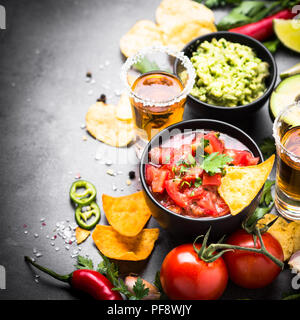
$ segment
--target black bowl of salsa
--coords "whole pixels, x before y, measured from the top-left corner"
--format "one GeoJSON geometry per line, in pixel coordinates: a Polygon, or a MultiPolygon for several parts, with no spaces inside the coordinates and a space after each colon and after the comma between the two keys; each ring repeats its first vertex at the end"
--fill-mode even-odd
{"type": "Polygon", "coordinates": [[[259,202],[262,189],[247,207],[238,214],[234,216],[230,214],[230,210],[225,202],[218,193],[217,189],[221,182],[221,178],[224,173],[223,165],[253,165],[263,161],[263,157],[257,144],[244,132],[231,124],[211,119],[194,119],[180,122],[168,127],[153,137],[146,147],[141,158],[140,169],[140,177],[146,201],[151,210],[153,216],[158,222],[160,226],[177,237],[191,239],[206,232],[211,226],[211,236],[215,239],[232,232],[240,227],[243,220],[249,215],[253,213],[259,202]],[[204,166],[202,161],[201,156],[206,161],[204,166]]]}

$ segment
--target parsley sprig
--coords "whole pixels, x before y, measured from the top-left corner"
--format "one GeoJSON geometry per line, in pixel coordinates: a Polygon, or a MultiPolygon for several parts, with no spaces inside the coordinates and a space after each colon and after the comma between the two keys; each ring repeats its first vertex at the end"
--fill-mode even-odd
{"type": "Polygon", "coordinates": [[[217,173],[222,173],[226,165],[233,161],[233,159],[225,154],[221,154],[217,152],[215,152],[205,156],[202,165],[203,170],[205,170],[209,175],[213,175],[217,173]]]}

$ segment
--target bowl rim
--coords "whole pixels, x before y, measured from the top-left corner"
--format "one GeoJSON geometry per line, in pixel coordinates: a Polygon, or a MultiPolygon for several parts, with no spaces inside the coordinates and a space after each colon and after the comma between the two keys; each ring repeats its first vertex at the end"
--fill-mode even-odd
{"type": "MultiPolygon", "coordinates": [[[[254,106],[258,103],[267,98],[271,93],[276,83],[278,71],[278,68],[275,59],[271,53],[262,43],[255,39],[249,36],[234,32],[224,31],[217,31],[200,36],[194,39],[187,44],[182,50],[186,56],[186,50],[193,44],[199,40],[199,44],[204,41],[209,37],[217,36],[224,36],[225,39],[227,35],[234,35],[241,38],[247,39],[251,42],[252,40],[253,45],[246,45],[255,50],[256,47],[260,47],[268,55],[274,70],[272,74],[270,72],[271,82],[269,86],[262,96],[255,100],[247,104],[233,107],[218,106],[206,103],[200,100],[193,96],[189,92],[188,97],[193,100],[197,103],[204,105],[203,106],[217,110],[228,110],[232,111],[237,110],[246,109],[250,108],[254,106]]],[[[177,75],[177,66],[178,62],[177,59],[174,63],[174,71],[177,75]]]]}
{"type": "MultiPolygon", "coordinates": [[[[244,131],[233,125],[225,122],[213,119],[190,119],[188,120],[184,120],[180,122],[174,124],[167,127],[158,133],[149,141],[144,150],[142,154],[141,159],[139,166],[139,171],[141,183],[143,190],[154,204],[167,213],[176,217],[180,219],[200,222],[211,222],[230,219],[234,218],[235,216],[228,214],[224,216],[218,217],[207,217],[195,218],[188,216],[178,214],[168,209],[163,206],[158,202],[150,191],[146,182],[144,172],[145,163],[144,159],[148,156],[149,148],[151,148],[151,143],[153,139],[156,139],[168,130],[172,130],[180,125],[184,125],[188,123],[192,123],[205,122],[209,122],[213,124],[218,123],[218,124],[227,126],[237,131],[246,137],[256,148],[260,157],[260,161],[265,161],[261,151],[255,141],[246,133],[244,131]]],[[[255,197],[245,209],[250,206],[252,202],[256,197],[257,195],[255,197]]]]}

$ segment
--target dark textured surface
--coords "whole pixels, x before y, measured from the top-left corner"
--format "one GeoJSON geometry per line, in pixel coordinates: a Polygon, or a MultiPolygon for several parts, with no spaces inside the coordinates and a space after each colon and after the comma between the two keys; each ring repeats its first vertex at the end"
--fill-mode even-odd
{"type": "MultiPolygon", "coordinates": [[[[62,273],[71,272],[75,261],[65,249],[62,241],[56,240],[60,251],[56,252],[45,235],[51,235],[57,221],[68,219],[73,220],[74,211],[69,201],[68,190],[77,172],[95,184],[99,194],[105,192],[112,195],[129,194],[137,189],[137,181],[128,187],[125,182],[128,170],[136,169],[136,165],[112,165],[113,170],[123,170],[123,174],[113,178],[105,174],[108,167],[95,160],[96,153],[102,153],[104,158],[111,158],[113,150],[90,137],[81,128],[88,107],[102,93],[107,94],[109,102],[116,102],[118,98],[113,91],[121,88],[119,74],[123,59],[119,51],[119,39],[137,19],[154,19],[155,8],[160,1],[124,0],[105,1],[93,0],[78,1],[63,0],[43,1],[1,0],[7,11],[7,30],[0,30],[0,109],[1,153],[0,157],[1,181],[0,265],[4,265],[7,272],[7,290],[0,290],[0,299],[71,299],[80,297],[66,288],[67,286],[42,275],[38,283],[34,283],[35,272],[23,262],[23,255],[31,255],[34,247],[44,254],[38,261],[62,273]],[[91,85],[85,82],[86,71],[91,71],[97,83],[91,85]],[[124,188],[124,191],[112,191],[112,183],[124,188]],[[45,216],[47,225],[41,230],[41,220],[45,216]],[[107,60],[109,65],[100,70],[98,66],[107,60]],[[24,234],[24,224],[28,225],[28,235],[24,234]],[[82,140],[83,134],[88,136],[87,142],[82,140]],[[40,235],[36,240],[32,234],[36,232],[40,235]]],[[[285,293],[291,291],[291,276],[288,269],[270,286],[262,290],[243,290],[230,284],[223,298],[239,298],[278,299],[285,293]]],[[[156,248],[147,262],[122,264],[122,270],[140,271],[146,279],[153,280],[155,272],[159,269],[165,254],[176,244],[163,230],[156,248]]],[[[264,137],[271,135],[271,123],[266,106],[254,116],[241,119],[238,124],[258,142],[264,137]]],[[[296,63],[300,57],[282,48],[276,57],[280,71],[296,63]]],[[[82,253],[90,255],[95,261],[100,261],[97,251],[90,237],[82,246],[82,253]]],[[[185,119],[193,117],[187,106],[185,119]]],[[[132,146],[127,153],[134,159],[134,151],[132,146]]],[[[156,222],[151,219],[149,226],[157,226],[156,222]]],[[[217,11],[217,18],[224,14],[217,11]]],[[[106,222],[103,214],[100,222],[106,222]]]]}

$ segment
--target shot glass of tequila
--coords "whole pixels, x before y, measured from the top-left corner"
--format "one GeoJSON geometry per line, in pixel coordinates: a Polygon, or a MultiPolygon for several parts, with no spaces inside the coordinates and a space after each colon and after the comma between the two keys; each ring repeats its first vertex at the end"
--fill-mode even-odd
{"type": "Polygon", "coordinates": [[[137,155],[139,158],[144,148],[154,135],[163,129],[182,120],[186,98],[193,86],[195,79],[195,71],[189,59],[181,52],[177,52],[169,48],[161,46],[146,47],[133,56],[127,59],[122,68],[121,77],[129,95],[133,114],[136,136],[136,147],[137,155]]]}
{"type": "Polygon", "coordinates": [[[273,127],[273,134],[275,139],[277,154],[277,164],[275,198],[275,204],[277,209],[281,215],[291,220],[300,220],[300,102],[289,106],[282,110],[275,120],[273,127]]]}

